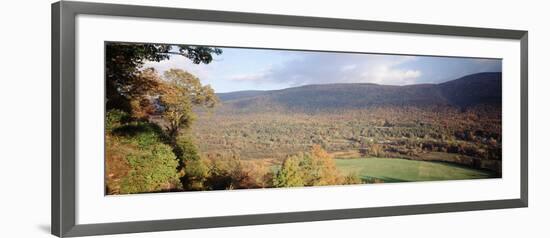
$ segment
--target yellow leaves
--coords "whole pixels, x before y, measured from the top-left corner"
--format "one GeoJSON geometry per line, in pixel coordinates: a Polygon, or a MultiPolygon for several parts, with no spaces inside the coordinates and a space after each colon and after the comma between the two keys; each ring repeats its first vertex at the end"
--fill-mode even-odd
{"type": "Polygon", "coordinates": [[[283,164],[274,181],[274,186],[279,187],[313,186],[330,185],[337,185],[342,184],[345,180],[345,178],[341,176],[332,157],[319,145],[314,145],[311,149],[309,153],[300,154],[289,157],[284,160],[283,164]]]}
{"type": "Polygon", "coordinates": [[[203,86],[198,78],[186,71],[179,69],[171,69],[166,71],[164,75],[165,79],[172,85],[173,89],[172,91],[179,95],[186,95],[193,105],[205,106],[203,107],[211,108],[215,106],[219,101],[213,89],[209,85],[203,86]]]}
{"type": "Polygon", "coordinates": [[[203,86],[198,78],[190,73],[181,69],[170,69],[164,73],[164,79],[160,84],[158,97],[159,102],[163,109],[163,118],[168,121],[170,127],[168,128],[169,134],[173,137],[179,133],[180,128],[189,128],[195,117],[193,110],[193,106],[201,106],[211,108],[215,106],[219,100],[215,94],[214,90],[209,86],[203,86]]]}
{"type": "Polygon", "coordinates": [[[319,145],[316,144],[312,146],[311,151],[312,154],[314,158],[322,159],[324,160],[328,159],[332,159],[330,155],[319,145]]]}

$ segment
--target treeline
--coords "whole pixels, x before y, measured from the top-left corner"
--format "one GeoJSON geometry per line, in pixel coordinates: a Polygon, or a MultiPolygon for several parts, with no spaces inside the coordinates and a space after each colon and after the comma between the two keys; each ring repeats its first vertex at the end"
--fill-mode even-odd
{"type": "Polygon", "coordinates": [[[501,161],[501,119],[500,108],[493,106],[481,106],[465,108],[447,107],[377,107],[358,110],[347,110],[335,112],[324,112],[313,114],[276,112],[268,113],[226,113],[222,105],[209,114],[199,113],[200,118],[192,131],[201,153],[219,153],[232,149],[244,159],[284,159],[289,154],[295,154],[306,150],[316,144],[331,152],[358,151],[362,157],[387,157],[425,160],[433,152],[457,155],[456,162],[465,164],[459,160],[466,157],[468,161],[475,159],[501,161]]]}
{"type": "Polygon", "coordinates": [[[360,184],[365,182],[355,174],[342,175],[337,169],[333,159],[327,152],[318,145],[314,145],[309,153],[302,153],[286,158],[283,162],[281,167],[275,177],[273,187],[290,187],[313,186],[352,184],[360,184]]]}
{"type": "Polygon", "coordinates": [[[318,186],[325,185],[357,184],[363,182],[360,178],[354,175],[341,175],[336,166],[332,157],[319,146],[313,146],[309,152],[297,154],[286,158],[281,165],[278,161],[271,162],[263,160],[241,160],[237,154],[220,154],[210,155],[188,164],[185,168],[185,175],[183,179],[184,190],[200,191],[209,190],[217,190],[240,189],[286,187],[318,186]]]}
{"type": "Polygon", "coordinates": [[[395,157],[395,154],[414,156],[421,156],[422,153],[431,152],[436,152],[451,153],[469,156],[482,159],[495,160],[501,160],[501,148],[496,141],[489,142],[489,144],[477,144],[466,141],[454,140],[442,141],[444,140],[419,140],[398,139],[390,141],[383,141],[376,143],[361,143],[359,151],[365,157],[369,156],[380,157],[395,157]]]}
{"type": "Polygon", "coordinates": [[[106,194],[124,194],[177,191],[197,191],[285,187],[355,184],[364,183],[357,175],[343,175],[337,170],[333,158],[323,149],[319,145],[314,146],[307,152],[287,157],[283,162],[276,160],[272,161],[264,160],[242,160],[238,154],[228,152],[200,156],[197,149],[190,138],[183,134],[178,137],[176,151],[170,144],[170,137],[159,125],[145,121],[128,120],[128,115],[120,111],[109,111],[106,126],[108,132],[106,137],[107,155],[106,171],[107,175],[106,194]]]}

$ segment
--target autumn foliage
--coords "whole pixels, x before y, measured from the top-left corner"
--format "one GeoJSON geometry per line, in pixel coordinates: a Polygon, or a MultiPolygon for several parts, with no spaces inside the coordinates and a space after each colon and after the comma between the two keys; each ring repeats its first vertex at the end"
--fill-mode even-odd
{"type": "Polygon", "coordinates": [[[309,152],[291,156],[285,159],[280,169],[275,176],[273,184],[276,187],[289,187],[312,186],[335,185],[354,183],[362,183],[361,179],[355,179],[355,176],[342,175],[337,169],[333,158],[319,145],[314,145],[309,152]]]}
{"type": "MultiPolygon", "coordinates": [[[[395,89],[378,87],[366,96],[361,88],[352,90],[355,94],[346,93],[345,85],[335,86],[341,97],[301,87],[287,90],[293,92],[276,97],[270,92],[261,97],[249,95],[259,92],[244,92],[242,101],[220,100],[225,94],[217,94],[210,85],[203,85],[201,79],[184,69],[174,68],[162,72],[146,67],[146,63],[167,60],[175,55],[189,59],[194,64],[211,64],[215,56],[223,53],[220,48],[199,46],[151,44],[108,43],[106,47],[106,100],[105,133],[106,156],[105,161],[105,194],[126,194],[177,191],[195,191],[316,186],[359,184],[379,180],[336,168],[342,158],[351,159],[393,158],[444,162],[493,171],[500,176],[502,151],[501,107],[483,105],[458,107],[447,105],[430,105],[374,104],[366,106],[359,103],[367,96],[378,102],[387,98],[377,96],[395,89]],[[354,102],[362,107],[343,108],[343,104],[354,102]]],[[[425,95],[424,90],[414,89],[412,96],[425,95]]],[[[361,85],[365,90],[373,86],[361,85]]],[[[309,87],[318,90],[320,85],[309,87]]]]}
{"type": "Polygon", "coordinates": [[[195,64],[207,64],[211,62],[214,55],[222,53],[221,49],[197,46],[150,44],[108,43],[106,47],[106,68],[107,110],[105,127],[106,139],[106,193],[117,194],[169,191],[187,189],[203,189],[202,184],[209,170],[200,158],[194,143],[188,132],[195,116],[193,109],[199,107],[212,108],[217,104],[218,100],[210,86],[203,86],[197,77],[181,69],[170,69],[161,76],[155,69],[141,67],[148,61],[160,61],[169,59],[173,55],[179,55],[188,58],[195,64]]]}

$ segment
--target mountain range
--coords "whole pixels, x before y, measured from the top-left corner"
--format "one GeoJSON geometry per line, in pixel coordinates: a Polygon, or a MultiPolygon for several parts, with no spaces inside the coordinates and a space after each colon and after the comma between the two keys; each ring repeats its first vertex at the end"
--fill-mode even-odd
{"type": "Polygon", "coordinates": [[[487,72],[469,75],[453,80],[437,84],[422,84],[399,86],[367,83],[329,84],[308,85],[277,90],[261,91],[241,91],[217,94],[222,102],[222,111],[253,112],[279,110],[301,111],[310,112],[308,111],[351,109],[367,108],[374,106],[437,106],[441,105],[448,106],[467,107],[481,104],[500,105],[502,100],[502,74],[498,72],[487,72]]]}

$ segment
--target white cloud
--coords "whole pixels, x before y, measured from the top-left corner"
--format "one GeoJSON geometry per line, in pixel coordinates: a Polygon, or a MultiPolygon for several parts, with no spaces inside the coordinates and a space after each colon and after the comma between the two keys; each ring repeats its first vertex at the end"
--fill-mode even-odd
{"type": "Polygon", "coordinates": [[[196,64],[192,62],[187,58],[179,55],[175,55],[169,58],[171,59],[158,62],[150,61],[144,63],[143,68],[150,68],[150,67],[154,68],[161,74],[170,69],[175,68],[184,70],[196,76],[200,79],[207,79],[209,75],[209,71],[210,71],[212,67],[217,67],[213,64],[207,66],[203,64],[196,64]]]}
{"type": "Polygon", "coordinates": [[[228,65],[221,66],[215,62],[209,65],[196,65],[186,58],[181,56],[173,56],[169,61],[155,62],[147,62],[144,67],[153,67],[161,73],[171,68],[180,68],[190,72],[208,83],[213,83],[220,80],[228,82],[251,83],[259,86],[274,84],[289,87],[311,84],[350,83],[373,83],[389,85],[397,85],[414,84],[422,74],[421,70],[404,68],[403,64],[416,60],[418,57],[410,56],[382,55],[349,54],[311,53],[307,53],[288,61],[274,63],[263,68],[257,68],[242,72],[236,72],[227,75],[228,65]],[[217,74],[211,73],[217,70],[217,74]]]}
{"type": "Polygon", "coordinates": [[[354,69],[357,68],[357,64],[352,64],[348,65],[345,65],[340,68],[341,71],[349,71],[354,69]]]}
{"type": "Polygon", "coordinates": [[[386,67],[380,67],[371,71],[367,71],[361,76],[367,80],[364,81],[373,83],[391,85],[403,85],[412,84],[416,83],[416,79],[422,75],[421,71],[417,70],[407,70],[393,69],[386,67]]]}
{"type": "Polygon", "coordinates": [[[391,85],[397,85],[414,84],[422,74],[421,70],[404,68],[404,64],[418,59],[414,56],[347,54],[308,54],[298,60],[290,61],[262,75],[262,80],[269,80],[275,82],[285,82],[292,86],[297,86],[309,84],[352,83],[373,83],[391,85]]]}
{"type": "Polygon", "coordinates": [[[262,79],[265,78],[266,74],[261,72],[257,72],[259,73],[244,74],[240,74],[229,76],[229,79],[235,81],[257,81],[262,79]]]}
{"type": "Polygon", "coordinates": [[[239,74],[236,74],[228,76],[228,79],[234,81],[261,81],[269,77],[270,77],[271,72],[273,67],[271,64],[263,69],[259,70],[255,72],[239,74]]]}

